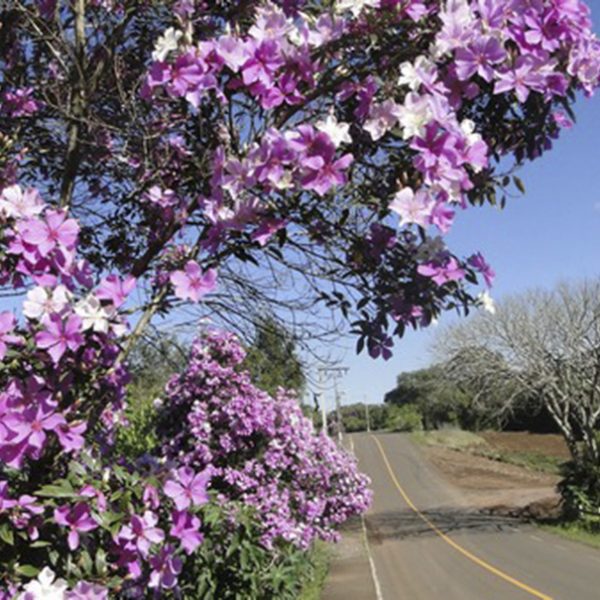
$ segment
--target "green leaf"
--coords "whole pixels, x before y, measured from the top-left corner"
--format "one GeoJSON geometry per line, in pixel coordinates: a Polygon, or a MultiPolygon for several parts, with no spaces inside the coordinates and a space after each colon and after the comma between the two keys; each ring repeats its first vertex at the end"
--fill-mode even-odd
{"type": "Polygon", "coordinates": [[[10,546],[14,545],[14,534],[12,530],[9,525],[5,523],[0,528],[0,539],[10,546]]]}
{"type": "Polygon", "coordinates": [[[56,498],[72,498],[78,496],[71,484],[68,480],[62,480],[55,484],[45,485],[36,492],[36,496],[56,498]]]}
{"type": "Polygon", "coordinates": [[[526,192],[525,186],[520,178],[516,176],[513,176],[513,181],[518,190],[523,194],[527,193],[526,192]]]}
{"type": "Polygon", "coordinates": [[[17,574],[33,578],[37,576],[40,571],[40,569],[34,566],[30,565],[19,565],[15,570],[17,574]]]}
{"type": "Polygon", "coordinates": [[[99,548],[96,554],[95,561],[96,570],[99,575],[104,576],[107,572],[107,567],[106,552],[99,548]]]}

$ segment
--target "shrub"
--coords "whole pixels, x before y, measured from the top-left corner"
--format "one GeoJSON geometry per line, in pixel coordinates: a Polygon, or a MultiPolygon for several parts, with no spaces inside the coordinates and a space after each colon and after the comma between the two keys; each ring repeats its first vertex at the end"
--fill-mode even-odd
{"type": "Polygon", "coordinates": [[[391,431],[400,432],[409,432],[422,430],[423,426],[421,413],[416,405],[406,404],[399,407],[390,408],[388,419],[388,427],[391,431]]]}

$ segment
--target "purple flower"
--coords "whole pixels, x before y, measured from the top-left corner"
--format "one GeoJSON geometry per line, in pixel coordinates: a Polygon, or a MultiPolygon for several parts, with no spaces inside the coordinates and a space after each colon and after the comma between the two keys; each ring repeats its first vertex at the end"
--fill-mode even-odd
{"type": "Polygon", "coordinates": [[[391,349],[393,346],[393,340],[388,336],[382,333],[372,336],[367,339],[367,348],[370,357],[374,359],[381,357],[387,361],[392,357],[392,353],[391,349]]]}
{"type": "Polygon", "coordinates": [[[4,92],[3,98],[2,109],[12,117],[22,117],[32,115],[39,110],[40,104],[32,98],[33,88],[29,87],[30,88],[22,88],[11,91],[4,92]]]}
{"type": "Polygon", "coordinates": [[[43,331],[37,333],[35,337],[35,341],[38,348],[46,350],[53,360],[56,365],[67,350],[76,351],[83,343],[83,338],[81,334],[82,321],[77,315],[71,315],[64,320],[60,315],[55,314],[48,315],[41,321],[45,328],[43,331]]]}
{"type": "Polygon", "coordinates": [[[174,556],[174,550],[172,546],[168,545],[161,549],[157,555],[152,556],[149,560],[152,570],[149,581],[148,586],[153,589],[159,588],[170,589],[176,586],[178,576],[182,569],[183,563],[180,558],[174,556]]]}
{"type": "Polygon", "coordinates": [[[170,276],[170,281],[175,287],[175,295],[179,298],[184,300],[188,299],[194,302],[198,302],[204,295],[213,291],[216,287],[217,271],[211,268],[204,273],[196,261],[188,261],[183,270],[174,271],[170,276]]]}
{"type": "Polygon", "coordinates": [[[190,467],[182,467],[176,471],[177,480],[168,480],[165,484],[164,489],[164,493],[173,500],[178,510],[182,510],[186,509],[191,505],[195,505],[200,506],[208,502],[208,495],[206,489],[211,476],[210,471],[207,469],[197,474],[190,467]]]}
{"type": "Polygon", "coordinates": [[[119,534],[119,539],[132,542],[143,557],[148,557],[152,543],[158,544],[164,541],[165,536],[164,531],[156,526],[158,522],[158,518],[156,514],[150,511],[146,511],[142,517],[135,515],[132,516],[129,525],[123,526],[119,534]]]}
{"type": "Polygon", "coordinates": [[[73,507],[65,506],[59,507],[54,510],[54,518],[57,524],[69,528],[68,541],[68,545],[71,551],[76,550],[80,542],[79,532],[88,532],[96,529],[98,525],[91,515],[89,507],[86,503],[80,502],[73,507]]]}
{"type": "Polygon", "coordinates": [[[11,332],[14,328],[15,324],[15,318],[12,312],[8,311],[0,312],[0,361],[5,357],[7,349],[7,344],[17,343],[22,339],[17,336],[12,335],[11,332]]]}
{"type": "Polygon", "coordinates": [[[70,591],[66,591],[65,600],[108,600],[109,598],[107,589],[97,584],[81,581],[70,591]]]}
{"type": "Polygon", "coordinates": [[[257,47],[252,56],[245,64],[242,69],[242,75],[243,81],[246,86],[256,83],[262,84],[268,87],[272,85],[275,72],[284,64],[278,44],[275,40],[268,40],[263,42],[257,47]]]}
{"type": "Polygon", "coordinates": [[[345,185],[347,178],[345,172],[354,160],[353,155],[348,153],[343,156],[339,159],[324,165],[318,170],[308,172],[301,180],[301,183],[304,188],[315,191],[321,196],[337,185],[345,185]]]}
{"type": "Polygon", "coordinates": [[[437,202],[431,211],[430,220],[431,224],[435,225],[444,235],[450,230],[456,213],[443,202],[437,202]]]}
{"type": "Polygon", "coordinates": [[[455,55],[456,73],[459,79],[463,81],[470,79],[476,73],[486,81],[488,82],[492,80],[494,73],[492,66],[505,60],[507,55],[505,50],[496,37],[481,37],[476,39],[473,43],[465,47],[461,47],[457,49],[455,55]]]}
{"type": "Polygon", "coordinates": [[[174,511],[172,517],[173,525],[169,533],[173,537],[179,540],[184,550],[187,554],[192,554],[202,542],[204,536],[199,530],[201,523],[199,518],[185,511],[174,511]]]}
{"type": "Polygon", "coordinates": [[[43,401],[36,404],[29,405],[21,412],[10,413],[3,417],[3,424],[8,432],[3,444],[0,444],[2,460],[10,464],[20,465],[23,455],[31,448],[35,455],[39,455],[45,444],[47,436],[46,431],[55,431],[57,427],[65,423],[65,419],[61,414],[57,414],[51,404],[43,401]]]}
{"type": "Polygon", "coordinates": [[[286,227],[288,221],[281,219],[267,219],[262,221],[258,228],[251,234],[251,238],[253,241],[257,241],[260,246],[265,246],[274,234],[281,229],[286,227]]]}
{"type": "Polygon", "coordinates": [[[97,289],[95,294],[98,299],[110,301],[117,308],[121,307],[125,302],[130,293],[135,289],[136,283],[136,279],[132,276],[128,276],[122,279],[118,275],[112,274],[102,280],[97,289]]]}
{"type": "Polygon", "coordinates": [[[41,256],[46,256],[54,249],[59,246],[69,250],[75,246],[79,230],[79,226],[75,220],[67,218],[67,213],[63,211],[48,211],[45,215],[45,220],[37,219],[30,219],[23,224],[22,238],[26,243],[35,247],[41,256]]]}
{"type": "Polygon", "coordinates": [[[495,278],[495,272],[491,266],[487,263],[485,259],[481,253],[476,253],[469,258],[467,262],[473,267],[481,273],[488,287],[492,287],[493,282],[495,278]]]}
{"type": "Polygon", "coordinates": [[[67,452],[70,452],[79,450],[84,446],[85,440],[82,434],[86,431],[88,425],[84,422],[76,424],[67,424],[66,422],[61,424],[56,428],[55,432],[63,449],[67,452]]]}
{"type": "Polygon", "coordinates": [[[442,285],[447,282],[461,280],[465,275],[465,271],[460,266],[458,262],[454,257],[451,257],[442,263],[434,262],[424,263],[417,268],[417,272],[421,275],[431,278],[437,285],[442,285]]]}
{"type": "Polygon", "coordinates": [[[17,501],[10,499],[9,492],[9,487],[8,482],[4,481],[0,481],[0,514],[13,508],[17,505],[17,501]]]}
{"type": "Polygon", "coordinates": [[[540,92],[544,92],[544,77],[539,71],[538,65],[531,59],[527,57],[520,57],[516,60],[514,68],[498,74],[498,78],[494,87],[494,93],[497,94],[514,90],[519,101],[525,103],[532,89],[540,92]]]}

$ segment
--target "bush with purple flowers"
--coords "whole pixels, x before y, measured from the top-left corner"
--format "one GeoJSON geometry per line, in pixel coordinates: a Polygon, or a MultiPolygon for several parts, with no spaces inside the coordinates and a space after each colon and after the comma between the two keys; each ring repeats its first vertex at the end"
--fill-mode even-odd
{"type": "Polygon", "coordinates": [[[184,303],[233,324],[254,319],[264,303],[286,304],[277,294],[283,270],[292,274],[285,301],[298,292],[301,307],[317,302],[340,309],[358,340],[357,349],[387,360],[406,328],[427,327],[443,310],[490,306],[490,297],[472,286],[493,283],[494,271],[478,251],[461,259],[443,241],[464,208],[505,202],[513,187],[523,188],[513,169],[549,150],[562,128],[572,126],[575,97],[594,93],[600,79],[600,43],[592,32],[589,9],[579,0],[221,0],[14,0],[0,10],[0,332],[0,599],[294,597],[292,581],[314,539],[335,540],[338,524],[368,506],[367,484],[348,455],[311,429],[293,397],[283,389],[272,398],[253,386],[241,363],[244,353],[233,336],[214,332],[195,340],[187,367],[170,380],[156,419],[158,445],[142,456],[123,457],[115,444],[124,428],[131,351],[157,315],[176,315],[184,303]]]}
{"type": "MultiPolygon", "coordinates": [[[[162,453],[171,460],[177,459],[195,472],[211,468],[213,489],[220,501],[237,501],[254,508],[260,517],[262,533],[261,542],[269,549],[281,540],[286,540],[301,548],[308,548],[315,539],[336,540],[338,526],[351,516],[363,512],[369,505],[368,479],[357,472],[354,459],[325,435],[314,432],[312,422],[303,415],[298,400],[281,388],[275,399],[253,385],[248,372],[243,369],[244,350],[231,334],[211,332],[194,341],[188,365],[182,374],[173,377],[167,386],[163,406],[157,417],[159,438],[162,442],[162,453]]],[[[165,493],[173,494],[176,504],[193,502],[193,481],[183,468],[165,493]]]]}

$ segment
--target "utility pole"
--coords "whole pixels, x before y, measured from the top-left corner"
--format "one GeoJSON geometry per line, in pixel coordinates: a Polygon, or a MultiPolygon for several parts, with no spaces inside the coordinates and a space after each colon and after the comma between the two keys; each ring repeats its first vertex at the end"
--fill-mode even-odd
{"type": "Polygon", "coordinates": [[[322,417],[322,427],[321,429],[327,437],[328,433],[327,414],[324,398],[323,389],[323,373],[321,369],[319,369],[318,374],[318,390],[317,394],[319,399],[322,417]]]}
{"type": "Polygon", "coordinates": [[[341,445],[342,439],[342,435],[343,429],[341,409],[341,403],[340,394],[338,386],[338,382],[339,378],[346,374],[349,370],[348,367],[339,366],[341,367],[319,367],[320,380],[321,382],[321,375],[326,373],[332,375],[333,379],[334,390],[336,409],[336,418],[338,426],[338,440],[341,445]]]}
{"type": "Polygon", "coordinates": [[[364,399],[366,418],[367,433],[371,431],[370,424],[369,410],[369,406],[367,402],[367,398],[365,394],[364,399]]]}

